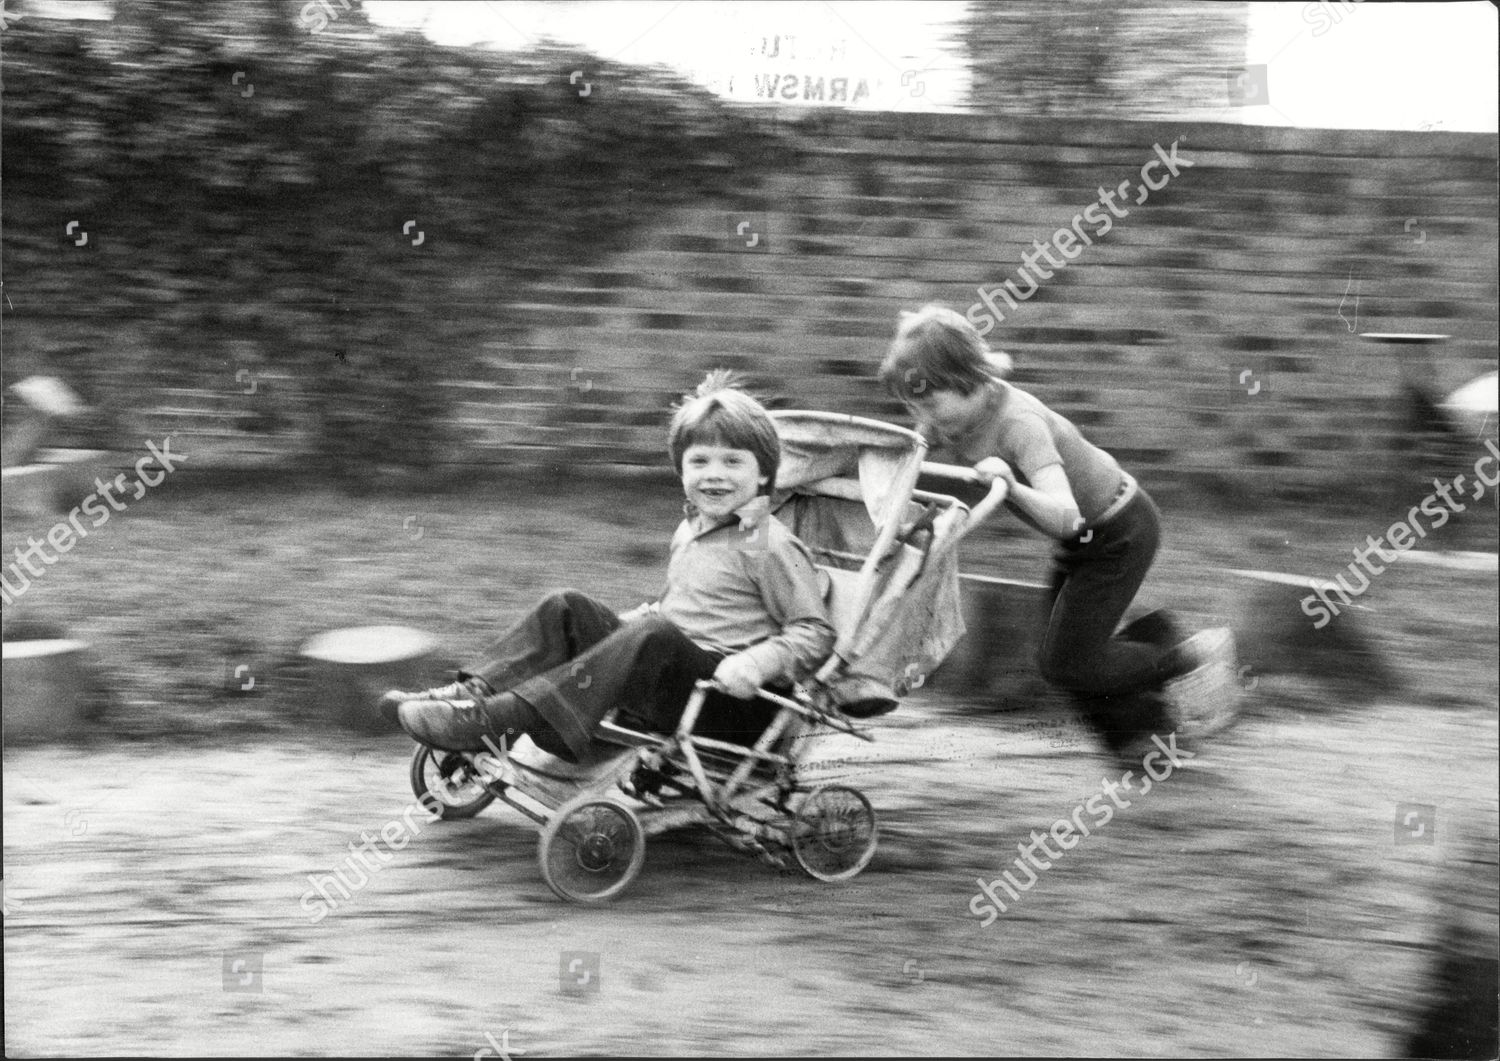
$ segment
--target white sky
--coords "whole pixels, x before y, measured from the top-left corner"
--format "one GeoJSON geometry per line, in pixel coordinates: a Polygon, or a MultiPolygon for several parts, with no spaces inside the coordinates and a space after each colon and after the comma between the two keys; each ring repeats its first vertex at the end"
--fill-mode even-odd
{"type": "MultiPolygon", "coordinates": [[[[780,73],[785,80],[846,75],[867,80],[870,94],[857,105],[864,109],[943,111],[963,108],[970,79],[948,37],[968,6],[961,0],[814,2],[623,0],[494,0],[456,3],[437,0],[368,0],[366,10],[377,22],[418,26],[441,43],[526,48],[543,35],[623,62],[668,64],[721,94],[741,99],[757,99],[755,77],[780,73]]],[[[1268,105],[1228,107],[1212,115],[1223,121],[1306,127],[1498,131],[1497,9],[1483,0],[1454,3],[1357,3],[1346,0],[1308,0],[1301,2],[1251,2],[1245,63],[1267,66],[1268,105]]],[[[800,96],[782,103],[808,105],[800,96]]]]}
{"type": "Polygon", "coordinates": [[[1497,44],[1497,10],[1491,3],[1356,3],[1346,7],[1337,0],[1303,3],[1251,3],[1246,65],[1266,65],[1269,105],[1241,108],[1241,120],[1256,124],[1326,128],[1435,129],[1439,131],[1497,132],[1497,101],[1500,97],[1500,48],[1497,44]]]}
{"type": "MultiPolygon", "coordinates": [[[[864,109],[935,111],[962,110],[971,82],[952,34],[967,9],[966,0],[851,0],[804,2],[741,0],[366,0],[365,10],[376,23],[419,27],[441,44],[529,48],[542,36],[624,62],[666,64],[727,97],[754,100],[777,78],[775,100],[798,107],[825,101],[804,98],[808,80],[848,79],[848,105],[864,109]],[[857,102],[852,98],[861,80],[868,90],[857,102]],[[800,91],[784,93],[792,81],[800,91]]],[[[1379,3],[1354,0],[1251,1],[1245,66],[1264,66],[1268,103],[1251,106],[1229,106],[1228,70],[1224,105],[1204,116],[1221,121],[1304,127],[1500,132],[1500,15],[1487,0],[1448,3],[1379,3]]],[[[106,0],[20,0],[10,6],[35,17],[108,18],[114,5],[106,0]]],[[[1056,6],[1059,19],[1068,17],[1066,4],[1056,6]]],[[[345,0],[327,0],[336,12],[345,0]]]]}
{"type": "MultiPolygon", "coordinates": [[[[419,27],[441,44],[529,48],[542,36],[624,62],[666,64],[732,99],[757,99],[771,77],[799,86],[796,95],[774,97],[788,106],[820,102],[802,98],[806,79],[848,78],[851,98],[860,80],[869,93],[848,105],[869,109],[937,111],[963,109],[970,81],[951,33],[967,8],[964,0],[853,0],[788,3],[763,0],[551,0],[367,0],[365,10],[378,23],[419,27]]],[[[1484,0],[1449,3],[1363,3],[1346,0],[1250,2],[1246,65],[1266,67],[1268,104],[1236,108],[1227,105],[1212,116],[1224,121],[1325,128],[1424,129],[1495,132],[1500,128],[1500,55],[1496,7],[1484,0]]],[[[41,16],[85,17],[108,4],[26,0],[20,7],[41,16]]]]}
{"type": "Polygon", "coordinates": [[[527,48],[544,36],[561,43],[579,45],[603,58],[638,64],[663,63],[727,97],[756,100],[756,76],[797,81],[797,96],[775,96],[785,104],[808,105],[801,92],[806,78],[847,78],[850,97],[861,80],[869,92],[857,105],[861,109],[941,111],[963,109],[971,77],[951,36],[966,10],[965,0],[790,2],[763,0],[605,0],[492,0],[480,3],[427,2],[423,0],[369,0],[364,7],[374,22],[422,27],[429,38],[445,44],[482,44],[505,49],[527,48]]]}

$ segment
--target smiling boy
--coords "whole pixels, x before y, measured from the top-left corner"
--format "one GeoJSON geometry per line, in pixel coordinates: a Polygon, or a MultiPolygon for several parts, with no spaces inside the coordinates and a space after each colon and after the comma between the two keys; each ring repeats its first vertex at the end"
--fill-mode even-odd
{"type": "Polygon", "coordinates": [[[822,596],[816,567],[806,547],[769,512],[769,496],[780,461],[779,436],[762,406],[716,371],[676,408],[669,431],[669,450],[685,490],[687,516],[674,534],[665,591],[659,600],[623,617],[584,594],[569,589],[551,594],[496,641],[453,684],[421,693],[388,692],[380,707],[418,741],[446,751],[475,751],[526,732],[544,750],[573,760],[586,754],[598,723],[612,708],[620,708],[627,724],[671,732],[698,679],[714,678],[728,693],[708,696],[695,732],[744,744],[753,741],[776,714],[776,706],[754,699],[759,686],[784,689],[816,668],[832,649],[835,637],[822,596]]]}

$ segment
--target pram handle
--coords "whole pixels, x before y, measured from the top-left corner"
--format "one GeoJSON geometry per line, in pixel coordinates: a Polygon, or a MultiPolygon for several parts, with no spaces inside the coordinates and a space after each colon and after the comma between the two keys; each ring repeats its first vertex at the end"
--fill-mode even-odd
{"type": "Polygon", "coordinates": [[[989,486],[989,492],[978,504],[972,507],[969,520],[960,537],[989,517],[1006,499],[1008,492],[1008,484],[1004,479],[996,478],[989,480],[971,467],[924,461],[919,468],[923,475],[954,480],[970,486],[989,486]]]}
{"type": "Polygon", "coordinates": [[[971,467],[930,461],[922,461],[920,468],[921,474],[961,481],[964,485],[978,486],[985,486],[985,478],[971,467]]]}
{"type": "MultiPolygon", "coordinates": [[[[811,719],[822,722],[830,727],[868,742],[873,742],[873,737],[856,727],[845,718],[838,715],[825,712],[803,705],[792,699],[780,695],[761,687],[757,692],[757,697],[811,719]]],[[[713,679],[700,679],[695,684],[696,689],[704,691],[716,691],[730,696],[724,685],[713,679]]]]}

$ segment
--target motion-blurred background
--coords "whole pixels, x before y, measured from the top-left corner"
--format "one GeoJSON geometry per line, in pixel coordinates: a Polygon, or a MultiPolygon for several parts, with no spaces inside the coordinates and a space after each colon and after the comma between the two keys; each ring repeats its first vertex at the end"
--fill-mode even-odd
{"type": "Polygon", "coordinates": [[[4,492],[6,1043],[8,1053],[472,1052],[514,1026],[516,1053],[939,1052],[1334,1055],[1493,1050],[1497,657],[1494,490],[1473,494],[1495,441],[1494,381],[1497,335],[1496,15],[1492,4],[1234,3],[451,3],[6,0],[0,14],[4,492]],[[624,608],[658,592],[681,498],[663,452],[666,407],[712,367],[738,368],[770,403],[903,419],[873,377],[899,312],[935,300],[986,314],[985,293],[1005,313],[987,339],[1016,359],[1016,378],[1116,455],[1163,504],[1167,540],[1140,600],[1241,634],[1245,713],[1208,760],[1053,872],[1017,914],[981,931],[966,904],[1017,843],[1099,784],[1095,750],[1038,685],[1025,640],[1046,544],[1006,519],[964,547],[964,571],[1014,579],[971,638],[957,687],[938,678],[884,724],[863,784],[883,816],[881,852],[846,889],[795,888],[704,843],[657,847],[633,897],[605,911],[559,908],[537,883],[527,824],[498,814],[429,833],[315,932],[296,907],[308,878],[407,802],[403,737],[350,734],[306,648],[319,634],[379,622],[424,631],[432,685],[548,588],[572,583],[624,608]],[[1465,508],[1382,574],[1324,631],[1298,599],[1457,475],[1465,508]],[[997,292],[1053,234],[1173,145],[1184,166],[1012,309],[997,292]],[[72,541],[72,506],[167,440],[183,464],[72,541]],[[556,992],[558,949],[602,954],[602,989],[588,1012],[556,992]],[[23,749],[12,703],[55,710],[23,749]],[[20,685],[49,656],[88,663],[20,685]]]}
{"type": "Polygon", "coordinates": [[[63,377],[98,411],[76,443],[120,447],[171,432],[200,469],[275,465],[363,482],[392,469],[469,474],[533,462],[659,464],[663,404],[709,367],[727,364],[794,403],[897,417],[871,377],[898,310],[941,299],[963,310],[1016,274],[1024,254],[1175,140],[1191,165],[1009,315],[988,339],[1017,358],[1019,379],[1161,489],[1219,490],[1249,501],[1363,495],[1389,487],[1412,382],[1438,397],[1493,365],[1496,286],[1494,99],[1474,95],[1494,70],[1472,65],[1484,15],[1416,14],[1447,21],[1430,38],[1399,25],[1371,38],[1369,25],[1392,12],[1341,5],[1073,4],[1066,18],[1041,5],[469,4],[79,4],[12,1],[5,43],[6,383],[39,373],[63,377]],[[1414,353],[1360,341],[1359,332],[1435,332],[1452,338],[1414,353]],[[1374,124],[1336,131],[1294,127],[1309,118],[1374,124]]]}

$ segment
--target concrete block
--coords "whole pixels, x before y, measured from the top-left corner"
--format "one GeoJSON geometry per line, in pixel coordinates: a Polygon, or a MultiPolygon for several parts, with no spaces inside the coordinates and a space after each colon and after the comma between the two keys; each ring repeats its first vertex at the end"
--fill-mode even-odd
{"type": "Polygon", "coordinates": [[[58,448],[43,448],[36,453],[38,463],[59,468],[57,504],[65,509],[70,509],[92,493],[97,492],[96,480],[108,480],[116,475],[117,456],[109,450],[58,448]]]}
{"type": "Polygon", "coordinates": [[[1317,600],[1305,611],[1302,603],[1327,583],[1315,579],[1283,572],[1235,570],[1228,572],[1246,583],[1240,612],[1233,625],[1238,643],[1239,666],[1249,675],[1292,674],[1315,678],[1337,687],[1344,693],[1374,697],[1401,688],[1402,678],[1380,652],[1357,600],[1318,627],[1326,610],[1317,600]]]}
{"type": "Polygon", "coordinates": [[[1500,373],[1491,372],[1474,379],[1455,390],[1442,400],[1441,406],[1474,437],[1494,436],[1497,430],[1497,408],[1500,404],[1500,373]]]}
{"type": "Polygon", "coordinates": [[[71,639],[42,639],[3,642],[3,676],[3,740],[8,743],[50,739],[66,739],[78,736],[91,713],[89,707],[95,686],[87,661],[88,643],[71,639]]]}
{"type": "Polygon", "coordinates": [[[453,679],[436,672],[435,654],[439,645],[435,636],[404,626],[370,626],[334,630],[315,636],[302,646],[301,655],[310,661],[311,708],[336,723],[361,732],[393,732],[397,727],[383,718],[375,708],[380,695],[391,689],[422,690],[453,679]]]}
{"type": "Polygon", "coordinates": [[[3,434],[0,438],[0,466],[8,468],[29,463],[51,429],[52,418],[23,406],[18,407],[14,413],[7,409],[3,434]]]}
{"type": "Polygon", "coordinates": [[[0,466],[9,467],[32,463],[41,444],[50,433],[57,420],[82,412],[85,407],[80,398],[63,382],[52,377],[32,376],[18,382],[10,388],[12,399],[7,405],[3,430],[0,434],[0,466]]]}
{"type": "Polygon", "coordinates": [[[1048,588],[1041,584],[966,574],[960,577],[963,615],[967,631],[941,666],[935,670],[928,683],[955,693],[984,694],[997,702],[1037,693],[1039,680],[1036,658],[1048,610],[1048,588]]]}
{"type": "Polygon", "coordinates": [[[110,451],[77,449],[42,449],[37,451],[38,463],[0,469],[4,488],[3,503],[6,512],[29,518],[50,518],[67,512],[96,490],[95,478],[108,479],[113,473],[114,456],[110,451]]]}
{"type": "Polygon", "coordinates": [[[57,465],[32,464],[13,467],[7,467],[0,471],[0,501],[6,514],[28,519],[45,519],[55,516],[58,510],[58,499],[70,474],[67,468],[57,465]]]}

